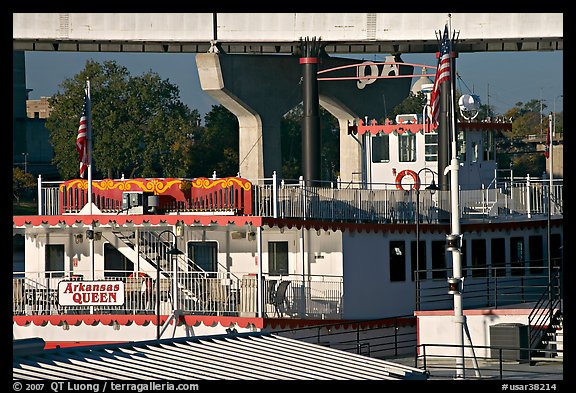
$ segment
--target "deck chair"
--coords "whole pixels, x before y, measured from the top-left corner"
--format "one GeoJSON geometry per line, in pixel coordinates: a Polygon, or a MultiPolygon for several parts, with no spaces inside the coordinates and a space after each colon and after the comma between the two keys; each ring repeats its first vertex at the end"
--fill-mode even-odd
{"type": "Polygon", "coordinates": [[[145,307],[145,304],[143,303],[141,295],[143,279],[142,277],[127,277],[125,283],[125,306],[126,312],[130,314],[137,312],[145,307]]]}
{"type": "Polygon", "coordinates": [[[283,317],[286,312],[287,308],[288,300],[286,295],[288,287],[291,283],[291,281],[281,281],[278,285],[274,295],[274,302],[273,302],[275,309],[276,316],[283,317]]]}
{"type": "Polygon", "coordinates": [[[224,315],[229,312],[230,304],[229,306],[230,298],[230,287],[221,283],[219,279],[211,279],[208,283],[208,303],[206,306],[209,311],[213,312],[217,315],[224,315]]]}

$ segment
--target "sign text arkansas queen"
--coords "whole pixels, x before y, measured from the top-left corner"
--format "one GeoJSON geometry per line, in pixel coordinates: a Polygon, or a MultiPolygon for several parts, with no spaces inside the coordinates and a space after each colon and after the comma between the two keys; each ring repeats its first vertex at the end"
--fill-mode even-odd
{"type": "Polygon", "coordinates": [[[95,306],[109,305],[111,306],[124,304],[124,283],[121,281],[60,281],[58,287],[58,301],[61,306],[78,306],[82,305],[95,306]]]}

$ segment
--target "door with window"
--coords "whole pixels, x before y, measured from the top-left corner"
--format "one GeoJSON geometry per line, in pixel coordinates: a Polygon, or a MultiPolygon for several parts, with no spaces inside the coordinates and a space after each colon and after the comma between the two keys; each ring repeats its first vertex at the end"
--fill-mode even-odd
{"type": "Polygon", "coordinates": [[[45,264],[46,277],[62,277],[64,274],[64,258],[65,248],[63,244],[47,244],[45,250],[45,264]]]}
{"type": "Polygon", "coordinates": [[[207,272],[217,272],[217,257],[218,251],[217,242],[213,241],[206,242],[188,242],[188,256],[195,264],[199,268],[207,272]]]}
{"type": "Polygon", "coordinates": [[[288,275],[288,242],[284,241],[275,241],[271,242],[268,242],[269,275],[288,275]]]}

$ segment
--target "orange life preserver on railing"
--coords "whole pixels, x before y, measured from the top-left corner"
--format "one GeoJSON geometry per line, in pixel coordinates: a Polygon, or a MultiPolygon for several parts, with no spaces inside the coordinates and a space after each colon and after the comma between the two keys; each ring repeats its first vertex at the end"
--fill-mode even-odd
{"type": "Polygon", "coordinates": [[[395,181],[396,181],[396,188],[400,190],[405,190],[402,185],[402,179],[406,176],[410,176],[414,179],[414,183],[412,187],[414,190],[418,190],[420,187],[420,180],[418,174],[412,170],[403,170],[398,173],[398,174],[395,181]]]}

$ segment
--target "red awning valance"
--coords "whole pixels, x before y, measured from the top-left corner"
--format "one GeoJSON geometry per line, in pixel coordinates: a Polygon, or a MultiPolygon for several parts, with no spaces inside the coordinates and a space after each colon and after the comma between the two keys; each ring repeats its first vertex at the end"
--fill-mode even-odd
{"type": "Polygon", "coordinates": [[[163,225],[161,224],[173,225],[180,223],[187,225],[204,225],[206,226],[216,224],[222,226],[230,224],[241,226],[248,224],[256,226],[260,226],[263,218],[259,216],[203,215],[101,215],[68,215],[46,216],[13,216],[13,223],[14,227],[40,226],[59,226],[64,225],[71,226],[81,224],[88,225],[97,223],[100,225],[109,225],[113,223],[117,225],[124,225],[128,224],[137,225],[163,225]]]}
{"type": "Polygon", "coordinates": [[[376,120],[374,119],[368,122],[368,125],[365,125],[364,120],[358,119],[354,124],[348,126],[348,133],[361,135],[365,133],[370,133],[374,135],[381,133],[388,134],[392,134],[392,133],[401,135],[407,133],[407,132],[415,134],[422,132],[430,132],[434,130],[430,124],[404,122],[394,123],[390,120],[386,119],[384,124],[378,124],[376,120]]]}

